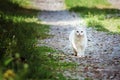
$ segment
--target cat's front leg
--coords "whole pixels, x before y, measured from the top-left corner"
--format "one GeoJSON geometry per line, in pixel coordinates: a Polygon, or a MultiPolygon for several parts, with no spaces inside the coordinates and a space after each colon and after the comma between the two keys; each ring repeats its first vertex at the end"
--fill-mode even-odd
{"type": "Polygon", "coordinates": [[[73,45],[74,56],[77,56],[77,52],[78,54],[76,46],[73,42],[72,47],[73,45]]]}
{"type": "Polygon", "coordinates": [[[74,56],[77,56],[77,52],[75,48],[73,48],[74,54],[74,56]]]}

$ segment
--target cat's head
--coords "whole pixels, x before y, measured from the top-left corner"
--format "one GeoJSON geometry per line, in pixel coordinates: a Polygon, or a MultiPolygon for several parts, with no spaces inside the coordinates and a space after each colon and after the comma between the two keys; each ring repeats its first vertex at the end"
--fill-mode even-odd
{"type": "Polygon", "coordinates": [[[85,34],[85,28],[81,27],[77,27],[75,30],[76,35],[81,36],[85,34]]]}

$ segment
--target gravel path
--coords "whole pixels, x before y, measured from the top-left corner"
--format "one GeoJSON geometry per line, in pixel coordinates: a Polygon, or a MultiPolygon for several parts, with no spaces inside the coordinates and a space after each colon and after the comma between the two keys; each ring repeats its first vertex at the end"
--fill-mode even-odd
{"type": "Polygon", "coordinates": [[[120,80],[120,35],[117,34],[111,35],[104,32],[100,32],[95,30],[91,28],[87,28],[88,46],[85,53],[87,57],[83,58],[79,58],[71,55],[73,52],[69,44],[69,40],[68,39],[70,31],[74,29],[74,27],[79,26],[85,26],[85,24],[83,20],[77,16],[74,12],[70,12],[66,10],[65,9],[63,6],[64,5],[64,1],[62,0],[46,0],[48,1],[40,0],[35,0],[38,1],[36,5],[40,5],[39,4],[38,2],[43,1],[44,5],[39,8],[45,11],[43,11],[38,15],[39,19],[41,19],[43,24],[47,24],[50,25],[50,33],[48,34],[54,35],[52,36],[54,37],[46,39],[37,41],[39,42],[39,46],[44,45],[49,46],[53,48],[57,49],[64,52],[64,55],[66,55],[61,58],[61,62],[63,60],[69,62],[73,62],[77,63],[74,69],[72,70],[63,71],[63,73],[66,77],[74,79],[83,80],[86,78],[89,78],[95,80],[120,80]],[[53,7],[44,6],[48,4],[50,5],[48,6],[53,6],[50,1],[52,1],[52,3],[61,4],[59,5],[54,5],[54,10],[53,7]]]}

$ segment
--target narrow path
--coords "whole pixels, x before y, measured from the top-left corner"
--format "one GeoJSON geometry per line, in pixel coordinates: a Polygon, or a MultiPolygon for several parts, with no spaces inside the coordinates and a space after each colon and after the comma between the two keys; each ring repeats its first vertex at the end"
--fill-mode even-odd
{"type": "Polygon", "coordinates": [[[64,2],[64,0],[32,0],[33,4],[37,9],[49,11],[55,11],[64,10],[65,8],[65,4],[63,4],[64,2]]]}
{"type": "Polygon", "coordinates": [[[78,15],[73,12],[66,11],[64,5],[64,0],[33,0],[36,2],[34,3],[39,9],[44,10],[40,12],[38,16],[41,21],[42,19],[42,23],[50,25],[50,33],[48,33],[54,36],[51,38],[46,39],[42,40],[39,40],[39,46],[44,45],[49,46],[56,49],[63,51],[67,56],[65,56],[64,55],[63,60],[77,63],[77,64],[74,70],[68,70],[63,72],[65,76],[69,78],[83,80],[86,78],[91,78],[95,80],[120,80],[120,35],[117,34],[113,35],[108,34],[104,32],[100,32],[95,30],[91,28],[87,28],[88,46],[85,53],[87,57],[83,58],[79,58],[71,55],[73,52],[69,45],[69,41],[68,38],[70,31],[74,29],[74,27],[79,26],[85,26],[85,25],[84,21],[77,16],[78,15]],[[58,4],[60,5],[57,5],[58,4]]]}
{"type": "Polygon", "coordinates": [[[120,9],[120,0],[108,0],[110,3],[118,9],[120,9]]]}

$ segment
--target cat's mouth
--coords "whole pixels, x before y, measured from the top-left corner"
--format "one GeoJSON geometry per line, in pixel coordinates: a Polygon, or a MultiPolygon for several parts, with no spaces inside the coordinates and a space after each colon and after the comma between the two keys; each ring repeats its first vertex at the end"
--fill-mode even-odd
{"type": "Polygon", "coordinates": [[[83,33],[79,34],[81,33],[77,34],[79,36],[83,36],[84,34],[83,33]]]}

